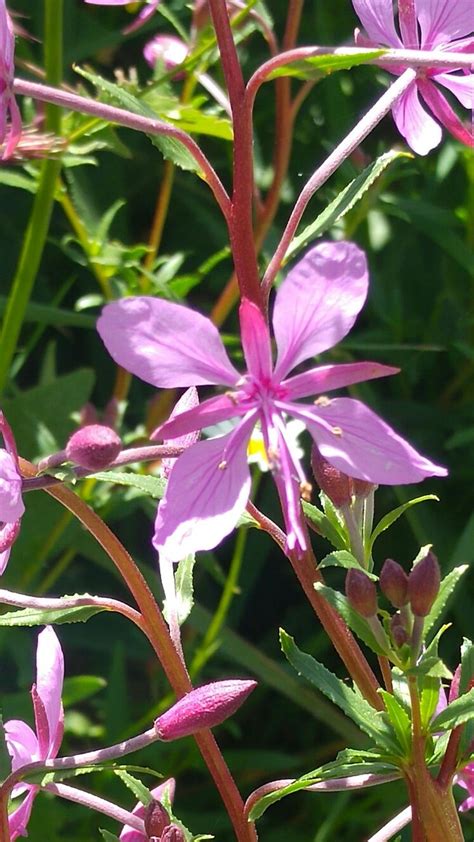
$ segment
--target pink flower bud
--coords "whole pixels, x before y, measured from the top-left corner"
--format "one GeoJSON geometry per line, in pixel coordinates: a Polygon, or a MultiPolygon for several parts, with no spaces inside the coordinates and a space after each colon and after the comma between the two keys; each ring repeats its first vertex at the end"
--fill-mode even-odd
{"type": "Polygon", "coordinates": [[[185,842],[185,837],[183,832],[180,828],[175,825],[170,825],[165,828],[158,842],[185,842]]]}
{"type": "Polygon", "coordinates": [[[394,607],[400,608],[408,603],[408,576],[401,566],[396,562],[390,558],[385,561],[380,574],[380,584],[381,590],[394,607]]]}
{"type": "Polygon", "coordinates": [[[391,636],[394,643],[399,648],[405,644],[408,640],[408,634],[404,624],[401,616],[398,611],[396,614],[392,616],[390,623],[391,636]]]}
{"type": "Polygon", "coordinates": [[[91,424],[80,429],[71,436],[66,446],[66,456],[69,461],[93,471],[98,471],[108,466],[119,454],[122,446],[119,436],[109,427],[97,424],[91,424]]]}
{"type": "Polygon", "coordinates": [[[313,445],[311,455],[311,465],[314,476],[318,484],[321,489],[338,509],[351,504],[353,489],[353,480],[345,474],[330,464],[324,459],[315,445],[313,445]]]}
{"type": "Polygon", "coordinates": [[[153,69],[158,61],[162,61],[166,70],[170,71],[184,62],[188,54],[188,47],[185,42],[175,36],[167,35],[158,35],[147,43],[143,52],[145,59],[153,69]]]}
{"type": "Polygon", "coordinates": [[[365,499],[371,492],[375,490],[378,486],[372,483],[362,480],[353,477],[353,492],[356,497],[360,499],[365,499]]]}
{"type": "Polygon", "coordinates": [[[166,809],[159,801],[152,800],[146,809],[144,817],[144,825],[147,836],[160,838],[162,833],[169,825],[170,821],[170,817],[166,809]]]}
{"type": "Polygon", "coordinates": [[[429,550],[426,556],[415,565],[411,571],[408,578],[408,595],[413,614],[416,616],[424,617],[428,615],[439,591],[441,575],[437,557],[429,550]]]}
{"type": "Polygon", "coordinates": [[[193,734],[201,729],[214,727],[233,715],[257,685],[255,681],[245,680],[225,680],[211,683],[192,690],[155,721],[155,730],[161,740],[172,740],[193,734]]]}
{"type": "Polygon", "coordinates": [[[346,575],[345,589],[347,598],[352,608],[360,615],[367,618],[377,615],[377,594],[374,582],[368,577],[364,571],[355,568],[351,568],[346,575]]]}

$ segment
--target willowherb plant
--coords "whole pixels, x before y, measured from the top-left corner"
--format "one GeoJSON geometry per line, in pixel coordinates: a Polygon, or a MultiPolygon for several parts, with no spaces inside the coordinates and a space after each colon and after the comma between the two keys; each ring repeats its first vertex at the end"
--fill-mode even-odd
{"type": "MultiPolygon", "coordinates": [[[[405,501],[375,523],[374,503],[378,487],[405,485],[448,474],[446,469],[420,453],[362,400],[326,394],[398,373],[398,367],[377,362],[319,362],[320,355],[336,347],[352,329],[368,295],[370,260],[360,246],[334,226],[372,190],[378,176],[406,152],[387,150],[354,179],[305,230],[298,230],[309,201],[390,112],[412,151],[424,156],[442,142],[441,124],[461,143],[472,147],[472,133],[455,108],[473,108],[473,12],[466,0],[399,0],[396,19],[392,0],[353,0],[366,35],[356,32],[356,46],[297,46],[304,0],[288,0],[282,40],[265,5],[248,0],[198,0],[182,15],[157,0],[132,5],[135,17],[124,33],[159,28],[143,49],[154,76],[142,90],[136,74],[116,68],[115,83],[81,67],[78,74],[97,88],[97,100],[61,82],[63,0],[44,0],[45,75],[28,61],[27,70],[43,79],[14,78],[14,34],[9,12],[0,0],[0,141],[3,158],[22,162],[21,120],[15,97],[26,97],[25,112],[31,120],[31,102],[41,105],[22,143],[38,130],[35,157],[44,153],[41,170],[24,161],[24,173],[10,182],[36,194],[0,337],[0,385],[15,394],[13,376],[23,357],[15,353],[47,236],[54,201],[61,203],[85,259],[101,289],[97,331],[118,369],[114,392],[102,419],[90,405],[75,416],[77,429],[54,443],[40,422],[34,432],[41,456],[33,463],[21,457],[21,437],[0,412],[0,575],[5,570],[33,490],[57,500],[105,552],[127,586],[131,602],[85,593],[57,598],[0,590],[1,603],[16,610],[0,614],[0,626],[44,625],[37,642],[36,681],[31,690],[35,729],[20,719],[8,719],[0,732],[0,838],[6,842],[27,834],[35,802],[44,793],[79,804],[116,822],[118,835],[101,829],[105,842],[190,842],[214,837],[192,834],[174,812],[175,778],[148,789],[140,778],[157,772],[168,743],[192,736],[220,795],[236,840],[258,840],[256,821],[273,803],[294,792],[345,792],[404,781],[407,806],[371,837],[371,842],[384,842],[410,824],[414,842],[458,842],[464,838],[459,814],[474,807],[474,645],[465,637],[454,676],[439,655],[443,611],[466,566],[453,566],[445,573],[430,545],[423,546],[409,568],[396,550],[380,565],[373,549],[378,537],[417,503],[436,498],[431,494],[405,501]],[[243,558],[242,529],[258,528],[290,562],[306,598],[346,668],[349,680],[342,680],[280,630],[280,646],[306,692],[311,684],[361,730],[366,741],[297,778],[266,782],[244,799],[210,730],[231,718],[258,685],[252,678],[220,678],[193,684],[216,649],[237,583],[237,569],[243,558]],[[136,626],[150,644],[177,700],[155,700],[146,731],[89,751],[59,756],[63,737],[63,654],[53,624],[85,622],[99,612],[116,612],[136,626]],[[68,194],[72,168],[103,146],[125,154],[111,126],[145,133],[166,158],[149,244],[129,248],[108,238],[117,205],[92,232],[81,218],[68,194]],[[298,111],[323,76],[375,64],[397,78],[305,182],[270,255],[266,236],[275,222],[287,176],[298,111]],[[228,248],[195,274],[202,281],[223,257],[232,256],[233,273],[208,318],[184,300],[195,279],[174,278],[159,252],[176,167],[195,172],[209,188],[228,233],[228,248]],[[236,552],[217,612],[194,659],[180,630],[193,608],[193,570],[237,528],[236,552]],[[120,520],[129,523],[136,500],[158,506],[152,542],[165,601],[162,611],[138,564],[105,521],[114,493],[122,490],[120,520]],[[257,94],[266,81],[277,86],[273,182],[265,194],[256,178],[253,111],[257,94]],[[131,810],[65,780],[89,772],[114,772],[139,801],[131,810]],[[161,390],[134,433],[123,426],[131,374],[161,390]],[[272,475],[280,501],[284,530],[254,503],[260,476],[254,455],[272,475]],[[229,190],[205,151],[205,134],[232,144],[232,176],[229,190]],[[261,34],[271,56],[245,81],[240,49],[255,32],[261,34]],[[236,347],[217,331],[237,303],[240,343],[247,370],[242,372],[236,347]],[[290,417],[312,438],[312,458],[307,460],[292,431],[290,417]],[[331,588],[323,578],[331,567],[345,571],[344,588],[331,588]],[[317,564],[312,532],[331,544],[331,551],[317,564]],[[155,747],[145,767],[129,763],[128,756],[155,747]],[[458,809],[452,792],[455,783],[469,792],[458,809]],[[192,99],[198,83],[211,100],[192,99]],[[198,394],[209,386],[222,387],[218,395],[198,394]],[[310,473],[321,490],[316,506],[310,473]],[[457,100],[454,108],[440,86],[457,100]],[[296,94],[290,78],[302,82],[296,94]]],[[[84,0],[91,6],[128,6],[126,0],[84,0]]],[[[8,573],[21,561],[13,556],[8,573]]]]}

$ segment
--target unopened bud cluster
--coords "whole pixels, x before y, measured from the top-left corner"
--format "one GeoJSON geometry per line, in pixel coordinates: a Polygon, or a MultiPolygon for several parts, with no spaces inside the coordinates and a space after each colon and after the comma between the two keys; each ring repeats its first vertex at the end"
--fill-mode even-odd
{"type": "MultiPolygon", "coordinates": [[[[413,567],[408,575],[399,564],[390,558],[385,561],[380,574],[380,587],[383,594],[397,611],[390,619],[386,630],[396,650],[414,641],[414,629],[430,612],[439,591],[441,578],[439,565],[436,556],[428,549],[426,553],[413,567]]],[[[351,607],[368,622],[380,642],[381,625],[377,617],[378,610],[377,589],[373,580],[361,569],[354,568],[348,571],[346,579],[346,596],[351,607]]]]}

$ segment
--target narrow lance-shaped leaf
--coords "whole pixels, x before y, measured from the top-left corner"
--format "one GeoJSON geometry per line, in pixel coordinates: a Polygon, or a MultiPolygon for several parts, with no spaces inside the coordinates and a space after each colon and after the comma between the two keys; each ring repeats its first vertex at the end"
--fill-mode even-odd
{"type": "Polygon", "coordinates": [[[432,723],[431,728],[432,733],[444,730],[451,730],[460,725],[474,718],[474,687],[469,692],[464,694],[453,701],[435,719],[432,723]]]}
{"type": "Polygon", "coordinates": [[[334,225],[354,207],[363,197],[367,191],[389,165],[400,158],[413,158],[410,153],[395,150],[391,150],[378,158],[365,169],[345,187],[317,218],[292,240],[284,258],[285,264],[304,248],[334,225]]]}
{"type": "Polygon", "coordinates": [[[377,642],[367,623],[350,605],[346,597],[342,594],[318,582],[314,586],[317,591],[325,598],[345,621],[354,633],[368,646],[377,654],[381,655],[385,654],[381,647],[377,642]]]}
{"type": "Polygon", "coordinates": [[[325,75],[341,70],[346,70],[358,65],[370,62],[384,55],[386,50],[368,50],[364,53],[330,54],[312,56],[277,67],[266,78],[269,80],[284,76],[294,77],[304,80],[318,79],[325,75]]]}
{"type": "Polygon", "coordinates": [[[462,565],[455,568],[442,580],[438,594],[429,614],[425,619],[424,630],[425,637],[428,637],[430,632],[436,625],[443,614],[449,599],[454,591],[463,574],[468,570],[468,565],[462,565]]]}

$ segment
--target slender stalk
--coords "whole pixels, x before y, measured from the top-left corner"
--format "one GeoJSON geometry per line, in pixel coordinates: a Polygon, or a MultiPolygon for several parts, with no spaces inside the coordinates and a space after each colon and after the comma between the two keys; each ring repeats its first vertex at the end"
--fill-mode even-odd
{"type": "Polygon", "coordinates": [[[310,199],[318,190],[370,133],[389,111],[393,105],[414,81],[416,77],[416,71],[410,69],[405,71],[379,99],[315,172],[301,191],[279,243],[265,274],[262,284],[265,294],[267,294],[281,266],[288,248],[310,199]]]}
{"type": "MultiPolygon", "coordinates": [[[[144,263],[145,270],[151,271],[152,267],[160,246],[170,200],[171,196],[175,172],[175,165],[170,161],[164,161],[163,175],[157,201],[148,244],[150,249],[145,258],[144,263]]],[[[141,284],[143,292],[148,292],[150,285],[149,279],[145,275],[142,279],[141,284]]]]}
{"type": "Polygon", "coordinates": [[[393,693],[393,686],[392,677],[389,660],[384,656],[378,656],[378,660],[379,664],[382,674],[385,687],[388,692],[393,693]]]}
{"type": "MultiPolygon", "coordinates": [[[[176,694],[181,697],[192,689],[191,682],[170,638],[169,631],[158,606],[145,580],[129,554],[115,535],[101,519],[87,504],[71,491],[64,487],[47,488],[47,493],[75,515],[82,524],[102,547],[120,572],[136,602],[143,618],[144,624],[143,630],[153,647],[176,694]]],[[[194,736],[197,744],[220,793],[235,831],[238,842],[254,842],[257,838],[254,826],[246,822],[243,813],[243,802],[232,776],[210,731],[202,731],[194,736]]],[[[22,474],[31,477],[35,475],[35,467],[21,458],[20,463],[22,474]]]]}
{"type": "Polygon", "coordinates": [[[146,838],[143,820],[129,812],[109,801],[93,794],[62,783],[49,783],[43,789],[65,799],[101,813],[108,816],[121,824],[133,828],[140,833],[146,838]]]}
{"type": "MultiPolygon", "coordinates": [[[[0,337],[0,394],[4,389],[23,323],[27,306],[31,296],[40,265],[48,232],[61,165],[60,157],[42,161],[38,190],[35,197],[7,304],[0,337]]],[[[44,23],[44,51],[46,80],[53,85],[60,84],[62,76],[62,50],[63,0],[45,0],[44,23]]],[[[61,127],[61,113],[56,107],[48,107],[46,111],[46,130],[59,135],[61,127]]]]}
{"type": "Polygon", "coordinates": [[[215,171],[207,158],[192,138],[185,132],[172,125],[158,119],[152,119],[112,106],[96,101],[62,90],[16,78],[13,87],[15,93],[31,97],[38,100],[51,103],[113,123],[147,134],[169,136],[181,142],[191,154],[202,171],[206,182],[212,191],[224,216],[228,220],[230,212],[230,199],[215,171]]]}
{"type": "Polygon", "coordinates": [[[248,298],[263,309],[257,258],[254,240],[253,217],[254,180],[253,173],[253,130],[251,116],[246,105],[245,85],[231,27],[226,3],[221,0],[208,0],[221,57],[232,112],[234,133],[233,160],[233,187],[229,231],[236,274],[242,296],[248,298]]]}
{"type": "Polygon", "coordinates": [[[366,699],[377,710],[384,710],[383,702],[378,692],[379,685],[375,676],[356,641],[344,621],[332,607],[315,589],[315,583],[324,581],[319,570],[313,553],[310,548],[302,555],[288,550],[286,544],[286,537],[279,527],[263,515],[253,504],[249,503],[246,510],[255,518],[261,527],[272,537],[288,558],[308,600],[352,678],[366,699]]]}
{"type": "Polygon", "coordinates": [[[457,767],[459,747],[462,735],[464,729],[464,725],[459,725],[451,732],[446,750],[440,769],[437,780],[439,785],[443,788],[447,789],[451,785],[457,767]]]}

